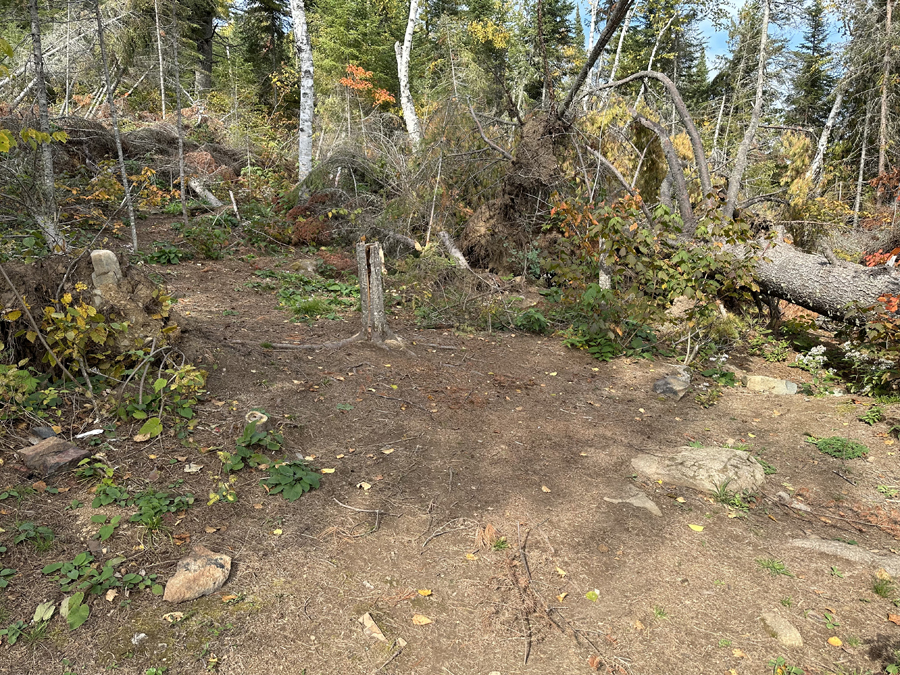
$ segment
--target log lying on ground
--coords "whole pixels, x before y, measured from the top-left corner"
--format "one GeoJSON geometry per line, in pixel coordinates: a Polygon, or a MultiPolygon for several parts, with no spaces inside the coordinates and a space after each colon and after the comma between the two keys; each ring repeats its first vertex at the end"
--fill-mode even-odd
{"type": "MultiPolygon", "coordinates": [[[[881,266],[871,268],[856,264],[839,261],[837,265],[830,263],[824,256],[805,253],[793,246],[785,243],[775,243],[752,255],[756,256],[754,276],[762,291],[768,295],[783,299],[833,319],[844,321],[852,318],[859,309],[879,304],[878,298],[883,294],[900,295],[900,274],[892,268],[881,266]]],[[[725,247],[727,251],[741,257],[751,254],[743,247],[725,247]]]]}
{"type": "Polygon", "coordinates": [[[218,208],[224,206],[224,205],[209,189],[204,186],[198,178],[194,177],[189,180],[188,183],[189,187],[202,199],[213,208],[218,208]]]}

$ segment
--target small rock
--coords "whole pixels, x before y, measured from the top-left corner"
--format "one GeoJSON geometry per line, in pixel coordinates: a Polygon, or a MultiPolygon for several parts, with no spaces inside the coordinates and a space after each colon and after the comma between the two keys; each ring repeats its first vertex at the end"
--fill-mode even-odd
{"type": "Polygon", "coordinates": [[[689,369],[685,367],[679,366],[676,372],[656,381],[653,386],[653,391],[658,394],[677,400],[681,399],[690,387],[691,377],[689,369]]]}
{"type": "Polygon", "coordinates": [[[770,636],[776,638],[784,647],[802,647],[803,643],[802,637],[797,629],[779,614],[773,611],[763,613],[760,619],[765,629],[770,636]]]}
{"type": "Polygon", "coordinates": [[[773,378],[762,376],[748,376],[742,379],[746,387],[749,391],[779,395],[793,395],[797,393],[798,389],[798,385],[792,381],[773,378]]]}
{"type": "Polygon", "coordinates": [[[658,506],[643,492],[633,486],[628,486],[626,493],[620,498],[603,497],[605,501],[613,503],[627,503],[639,508],[643,508],[651,512],[653,515],[661,517],[662,513],[658,506]]]}
{"type": "Polygon", "coordinates": [[[223,586],[229,576],[231,567],[231,558],[223,554],[217,554],[202,546],[198,545],[193,547],[191,554],[177,563],[175,575],[166,583],[163,600],[174,603],[182,602],[211,594],[223,586]]]}
{"type": "Polygon", "coordinates": [[[45,478],[61,470],[75,465],[83,459],[91,456],[91,451],[72,444],[58,437],[54,436],[43,440],[33,446],[20,449],[18,453],[28,468],[36,472],[40,472],[45,478]]]}
{"type": "Polygon", "coordinates": [[[136,646],[145,640],[148,636],[144,633],[135,633],[131,640],[132,644],[136,646]]]}
{"type": "Polygon", "coordinates": [[[737,492],[756,489],[763,483],[765,476],[764,468],[749,453],[729,448],[683,448],[681,453],[668,457],[659,457],[652,455],[640,455],[632,459],[632,466],[637,472],[654,480],[661,480],[665,483],[682,486],[713,493],[727,483],[727,489],[737,492]]]}
{"type": "Polygon", "coordinates": [[[309,276],[317,275],[317,266],[315,261],[311,260],[300,260],[291,264],[290,267],[293,271],[302,273],[309,276]]]}
{"type": "Polygon", "coordinates": [[[94,271],[92,275],[92,279],[96,288],[108,284],[117,284],[122,278],[122,272],[118,261],[113,251],[100,249],[91,252],[91,260],[94,271]]]}
{"type": "Polygon", "coordinates": [[[57,435],[53,428],[48,426],[40,426],[32,429],[28,437],[28,441],[34,446],[43,440],[57,436],[57,435]]]}
{"type": "Polygon", "coordinates": [[[900,556],[875,554],[860,547],[840,542],[814,538],[790,540],[790,544],[797,547],[839,557],[865,566],[876,570],[882,569],[892,576],[900,576],[900,556]]]}

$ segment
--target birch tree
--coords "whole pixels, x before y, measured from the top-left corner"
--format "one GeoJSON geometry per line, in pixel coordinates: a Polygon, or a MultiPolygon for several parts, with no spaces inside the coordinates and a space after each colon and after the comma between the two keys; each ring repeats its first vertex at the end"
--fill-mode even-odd
{"type": "Polygon", "coordinates": [[[314,71],[313,56],[305,9],[304,0],[290,0],[290,8],[292,17],[294,41],[300,68],[301,75],[298,138],[298,159],[299,181],[303,181],[309,174],[312,168],[314,101],[313,79],[314,71]]]}
{"type": "Polygon", "coordinates": [[[413,34],[417,20],[418,8],[418,0],[411,0],[407,25],[402,48],[399,42],[395,43],[394,47],[397,60],[401,105],[404,120],[411,143],[414,149],[418,149],[421,144],[421,131],[409,85],[409,69],[413,34]]]}
{"type": "Polygon", "coordinates": [[[51,144],[51,133],[41,37],[41,27],[36,0],[29,0],[29,9],[39,117],[39,129],[43,136],[39,145],[41,157],[41,200],[40,209],[34,215],[38,226],[44,235],[48,249],[54,253],[64,253],[66,249],[66,242],[59,229],[57,199],[56,201],[53,155],[51,144]]]}

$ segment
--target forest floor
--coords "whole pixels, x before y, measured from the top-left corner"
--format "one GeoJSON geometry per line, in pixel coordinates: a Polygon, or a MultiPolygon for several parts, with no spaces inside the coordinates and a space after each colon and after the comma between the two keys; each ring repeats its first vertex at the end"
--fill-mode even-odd
{"type": "MultiPolygon", "coordinates": [[[[317,343],[348,337],[357,331],[358,316],[348,309],[342,319],[293,324],[272,291],[258,286],[260,270],[288,269],[298,259],[292,255],[146,266],[163,278],[178,302],[184,354],[209,372],[208,397],[201,401],[191,449],[166,433],[150,442],[133,443],[134,429],[124,425],[107,458],[132,480],[162,487],[184,479],[178,491],[197,494],[197,502],[153,538],[134,525],[121,525],[100,556],[124,556],[130,569],[157,573],[163,582],[194,543],[233,557],[231,576],[221,592],[174,607],[148,592],[132,593],[127,602],[94,597],[89,621],[72,633],[56,618],[42,638],[0,647],[0,674],[99,673],[216,673],[499,675],[609,672],[651,675],[682,673],[772,673],[774,659],[809,673],[880,673],[900,646],[900,626],[888,620],[900,589],[877,595],[874,568],[796,547],[790,541],[815,536],[893,555],[899,553],[897,509],[876,487],[900,485],[897,450],[883,423],[869,426],[858,420],[865,398],[764,395],[728,387],[716,405],[703,409],[691,393],[676,402],[653,395],[652,382],[669,371],[670,361],[618,359],[604,364],[563,346],[560,339],[512,332],[474,333],[418,329],[410,314],[393,313],[390,324],[415,355],[357,344],[332,351],[265,350],[260,343],[317,343]],[[669,454],[690,443],[743,446],[776,469],[745,510],[717,502],[707,494],[645,480],[631,469],[637,453],[669,454]],[[322,474],[322,486],[292,503],[266,493],[253,469],[240,471],[235,503],[205,504],[221,470],[215,450],[232,447],[252,408],[262,408],[281,425],[284,455],[305,457],[322,474]],[[804,436],[846,435],[870,447],[869,459],[843,461],[820,454],[804,436]],[[803,647],[786,648],[766,633],[758,617],[776,610],[801,632],[803,647]],[[663,515],[605,499],[619,499],[635,486],[647,493],[663,515]],[[774,495],[787,490],[812,510],[806,512],[782,506],[774,495]],[[368,612],[387,640],[368,637],[359,621],[368,612]],[[763,567],[766,560],[784,563],[782,575],[763,567]],[[174,610],[184,614],[175,624],[163,617],[174,610]],[[202,466],[198,473],[184,473],[188,462],[202,466]]],[[[87,548],[91,515],[119,511],[90,508],[91,494],[70,473],[46,481],[67,492],[0,501],[0,525],[9,532],[25,519],[50,526],[58,536],[49,552],[11,544],[2,564],[20,571],[0,597],[4,619],[29,618],[39,601],[63,599],[57,585],[39,572],[48,562],[69,560],[87,548]],[[75,498],[85,506],[64,509],[75,498]]],[[[747,372],[803,380],[807,374],[778,363],[734,357],[747,372]]],[[[20,463],[4,450],[0,487],[24,482],[20,463]]],[[[162,237],[159,231],[147,231],[147,243],[162,237]]]]}

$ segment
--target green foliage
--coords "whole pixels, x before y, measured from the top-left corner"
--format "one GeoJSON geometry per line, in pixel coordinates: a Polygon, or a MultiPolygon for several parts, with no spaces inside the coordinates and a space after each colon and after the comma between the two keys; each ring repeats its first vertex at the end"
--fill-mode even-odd
{"type": "Polygon", "coordinates": [[[167,242],[154,242],[154,251],[146,255],[146,259],[150,262],[163,265],[173,265],[177,264],[182,260],[191,258],[190,254],[184,251],[175,245],[167,242]]]}
{"type": "MultiPolygon", "coordinates": [[[[0,420],[15,419],[29,414],[42,418],[47,417],[51,409],[59,405],[62,400],[58,389],[48,386],[49,377],[40,373],[27,365],[28,359],[19,361],[16,365],[0,364],[0,391],[4,391],[4,404],[0,411],[0,420]]],[[[4,345],[0,341],[0,354],[4,349],[4,345]]]]}
{"type": "Polygon", "coordinates": [[[701,371],[701,375],[714,380],[718,384],[729,387],[734,387],[738,385],[733,371],[726,370],[718,368],[712,368],[701,371]]]}
{"type": "Polygon", "coordinates": [[[75,590],[87,594],[99,595],[112,588],[122,588],[128,590],[150,589],[157,595],[155,587],[156,574],[142,575],[135,573],[122,573],[116,577],[117,567],[124,562],[125,558],[113,558],[103,563],[96,562],[91,554],[85,551],[79,554],[69,561],[48,564],[41,570],[44,575],[51,576],[52,580],[57,581],[62,591],[67,592],[75,590]]]}
{"type": "Polygon", "coordinates": [[[81,481],[90,482],[98,482],[104,479],[112,479],[115,472],[113,468],[100,458],[94,456],[81,460],[74,471],[75,476],[81,481]]]}
{"type": "Polygon", "coordinates": [[[821,453],[843,460],[860,458],[868,454],[868,448],[862,444],[844,437],[835,436],[819,439],[809,436],[806,441],[814,444],[821,453]]]}
{"type": "Polygon", "coordinates": [[[871,426],[883,420],[885,416],[883,408],[877,405],[871,405],[864,413],[858,417],[859,420],[871,426]]]}
{"type": "MultiPolygon", "coordinates": [[[[9,568],[0,568],[0,589],[6,588],[9,584],[9,579],[16,575],[17,570],[9,568]]],[[[0,552],[5,552],[5,547],[0,547],[0,548],[4,549],[0,552]]]]}
{"type": "Polygon", "coordinates": [[[548,321],[540,311],[534,308],[530,308],[516,316],[514,323],[515,327],[521,330],[539,334],[547,333],[549,325],[548,321]]]}
{"type": "Polygon", "coordinates": [[[83,603],[84,597],[84,592],[78,592],[62,600],[60,608],[60,613],[66,620],[70,630],[74,630],[84,624],[88,618],[90,613],[90,609],[88,605],[83,603]]]}
{"type": "Polygon", "coordinates": [[[241,436],[236,443],[236,449],[234,453],[223,452],[219,453],[223,463],[223,470],[227,472],[239,471],[246,465],[253,467],[268,463],[268,458],[260,451],[277,451],[283,446],[283,436],[277,432],[257,429],[258,421],[253,421],[245,426],[241,436]]]}
{"type": "Polygon", "coordinates": [[[55,537],[53,532],[49,527],[36,525],[32,522],[24,522],[19,524],[17,528],[18,532],[14,539],[14,544],[19,544],[27,541],[33,544],[38,551],[45,551],[50,548],[55,537]]]}
{"type": "Polygon", "coordinates": [[[749,354],[761,356],[768,362],[782,362],[788,359],[791,349],[789,342],[774,338],[771,331],[762,329],[758,331],[749,341],[747,350],[749,354]]]}
{"type": "Polygon", "coordinates": [[[311,489],[320,487],[320,475],[309,469],[305,463],[298,461],[288,461],[269,465],[269,476],[260,481],[270,494],[281,494],[287,501],[292,502],[296,500],[311,489]]]}
{"type": "Polygon", "coordinates": [[[888,599],[895,595],[896,589],[894,583],[890,578],[878,576],[872,580],[872,590],[877,596],[888,599]]]}
{"type": "Polygon", "coordinates": [[[781,575],[790,577],[794,576],[787,568],[783,561],[772,559],[757,559],[756,562],[761,568],[767,571],[773,576],[777,576],[781,575]]]}
{"type": "Polygon", "coordinates": [[[98,531],[94,536],[101,541],[106,541],[111,537],[118,526],[122,516],[115,516],[109,517],[103,514],[96,514],[91,516],[90,521],[93,523],[102,525],[98,531]]]}
{"type": "Polygon", "coordinates": [[[753,499],[753,495],[748,491],[737,492],[729,489],[730,479],[721,484],[717,484],[712,498],[719,503],[743,511],[749,510],[750,505],[748,501],[753,499]]]}
{"type": "Polygon", "coordinates": [[[805,671],[799,667],[790,665],[783,657],[780,656],[775,659],[769,661],[768,666],[771,670],[772,675],[805,675],[805,671]]]}
{"type": "Polygon", "coordinates": [[[0,637],[6,636],[7,645],[13,646],[26,632],[27,624],[23,621],[19,620],[14,622],[4,629],[0,629],[0,637]]]}
{"type": "MultiPolygon", "coordinates": [[[[144,426],[138,433],[156,437],[162,430],[162,419],[167,416],[174,416],[180,437],[186,436],[185,432],[193,429],[196,423],[195,407],[205,391],[207,372],[188,364],[177,366],[173,365],[161,371],[164,377],[158,377],[146,392],[143,386],[138,393],[124,397],[116,410],[121,419],[145,420],[144,426]]],[[[144,368],[149,369],[148,363],[144,368]]]]}

